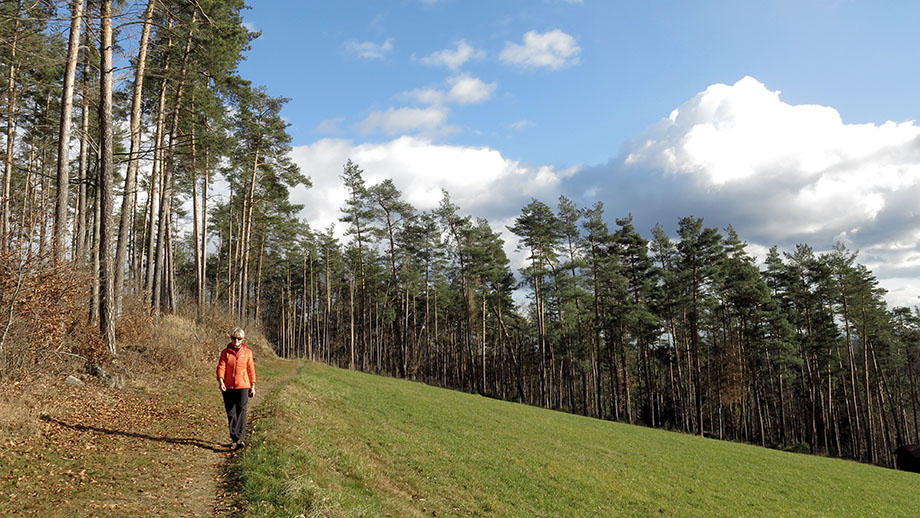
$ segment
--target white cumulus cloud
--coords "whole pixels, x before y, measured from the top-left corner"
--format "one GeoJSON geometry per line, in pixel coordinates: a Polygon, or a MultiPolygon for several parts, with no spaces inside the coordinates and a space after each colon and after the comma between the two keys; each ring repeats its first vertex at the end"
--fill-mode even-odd
{"type": "Polygon", "coordinates": [[[354,40],[350,40],[345,42],[344,46],[347,51],[362,58],[369,59],[383,59],[393,50],[393,38],[389,38],[382,43],[370,42],[361,42],[354,40]]]}
{"type": "Polygon", "coordinates": [[[447,89],[429,88],[412,90],[404,93],[402,97],[414,100],[423,104],[436,105],[441,105],[449,103],[464,104],[477,104],[489,100],[497,86],[497,83],[486,83],[480,79],[464,74],[446,79],[447,89]]]}
{"type": "Polygon", "coordinates": [[[483,102],[489,99],[496,87],[496,83],[486,83],[479,79],[465,75],[449,78],[450,89],[448,93],[448,99],[459,104],[475,104],[483,102]]]}
{"type": "Polygon", "coordinates": [[[808,243],[818,250],[827,250],[838,240],[860,253],[859,260],[882,278],[903,278],[920,275],[920,211],[915,200],[920,199],[920,127],[914,121],[855,124],[847,124],[833,107],[814,105],[792,105],[781,100],[779,91],[771,90],[755,79],[747,76],[733,84],[715,84],[694,96],[625,147],[622,159],[595,168],[578,180],[577,192],[588,192],[623,213],[632,212],[638,220],[637,228],[649,229],[656,221],[673,228],[681,215],[703,217],[707,225],[721,227],[732,223],[743,239],[760,246],[778,245],[789,250],[795,243],[808,243]]]}
{"type": "Polygon", "coordinates": [[[474,59],[483,59],[485,56],[485,51],[473,47],[463,40],[457,42],[457,49],[446,49],[435,52],[427,56],[420,58],[419,61],[428,66],[443,66],[455,71],[467,62],[474,59]]]}
{"type": "Polygon", "coordinates": [[[364,136],[380,131],[386,134],[391,135],[416,131],[433,133],[445,130],[448,114],[446,109],[434,106],[426,108],[390,108],[386,110],[372,112],[362,121],[356,125],[356,130],[364,136]]]}
{"type": "Polygon", "coordinates": [[[524,67],[559,69],[578,62],[578,55],[581,50],[574,37],[557,29],[543,34],[533,31],[529,31],[524,35],[522,44],[507,42],[499,57],[503,62],[524,67]]]}
{"type": "Polygon", "coordinates": [[[336,134],[341,133],[340,125],[346,120],[342,117],[337,118],[329,119],[320,122],[314,131],[315,133],[330,134],[336,134]]]}
{"type": "Polygon", "coordinates": [[[404,198],[419,210],[429,210],[438,206],[445,188],[464,214],[487,218],[494,229],[506,234],[506,250],[511,253],[515,244],[502,225],[518,215],[522,207],[534,197],[554,203],[560,191],[560,183],[576,169],[559,170],[552,166],[531,166],[505,157],[497,150],[485,147],[473,147],[435,144],[424,138],[404,136],[386,142],[357,144],[345,139],[323,139],[306,146],[296,146],[291,157],[312,180],[312,189],[297,188],[292,190],[292,202],[305,204],[301,215],[316,229],[324,229],[334,222],[340,234],[344,230],[337,221],[345,199],[345,191],[340,178],[343,166],[349,158],[364,170],[364,179],[369,186],[388,178],[402,191],[404,198]]]}
{"type": "Polygon", "coordinates": [[[780,209],[763,220],[758,229],[765,235],[794,234],[806,235],[824,231],[837,233],[875,220],[886,207],[889,196],[901,189],[920,187],[920,164],[906,158],[905,153],[915,153],[920,128],[912,122],[875,124],[844,124],[838,112],[831,107],[812,105],[791,105],[780,100],[780,92],[770,90],[754,78],[746,77],[731,85],[715,84],[681,106],[649,131],[625,160],[626,166],[658,170],[691,177],[699,188],[719,193],[733,192],[743,203],[780,209]]]}
{"type": "MultiPolygon", "coordinates": [[[[532,196],[554,207],[561,192],[583,207],[603,200],[609,221],[632,213],[636,227],[647,237],[657,221],[674,234],[680,216],[703,217],[706,225],[722,229],[731,224],[759,257],[773,244],[790,251],[798,243],[807,243],[818,251],[829,250],[837,240],[859,253],[859,261],[871,269],[889,292],[888,299],[891,304],[917,304],[920,265],[920,125],[912,121],[847,124],[835,109],[827,106],[790,104],[754,78],[746,77],[733,84],[715,84],[695,95],[624,146],[621,155],[607,164],[586,168],[561,169],[552,165],[527,165],[507,158],[494,148],[434,144],[424,133],[442,131],[446,125],[448,97],[475,99],[473,94],[462,95],[464,80],[454,79],[432,95],[431,106],[374,112],[362,123],[364,131],[394,134],[417,130],[421,136],[401,136],[385,142],[358,144],[342,139],[326,139],[293,149],[293,158],[313,180],[313,190],[294,189],[294,201],[305,204],[304,215],[316,229],[337,220],[344,195],[339,174],[348,157],[363,167],[368,185],[390,177],[414,206],[424,211],[437,205],[443,187],[466,214],[488,218],[493,227],[504,234],[509,256],[516,240],[500,226],[512,221],[532,196]]],[[[531,124],[522,120],[517,126],[523,128],[531,124]]]]}

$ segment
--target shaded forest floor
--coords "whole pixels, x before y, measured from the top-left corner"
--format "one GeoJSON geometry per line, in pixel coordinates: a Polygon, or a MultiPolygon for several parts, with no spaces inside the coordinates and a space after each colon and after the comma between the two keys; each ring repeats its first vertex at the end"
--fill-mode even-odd
{"type": "MultiPolygon", "coordinates": [[[[238,501],[228,476],[237,453],[230,450],[225,416],[213,372],[217,354],[211,363],[204,360],[214,351],[217,341],[199,352],[204,359],[149,375],[134,371],[125,389],[108,388],[96,377],[81,374],[86,386],[66,385],[63,375],[43,373],[10,384],[0,395],[0,516],[219,516],[232,514],[238,501]]],[[[250,402],[250,415],[277,383],[297,372],[300,362],[279,360],[265,347],[255,347],[260,378],[256,398],[250,402]]],[[[143,361],[135,361],[135,369],[143,366],[143,361]]]]}

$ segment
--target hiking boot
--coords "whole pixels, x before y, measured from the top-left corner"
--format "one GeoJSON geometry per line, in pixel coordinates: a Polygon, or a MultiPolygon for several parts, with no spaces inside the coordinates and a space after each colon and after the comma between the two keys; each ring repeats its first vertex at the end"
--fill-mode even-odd
{"type": "Polygon", "coordinates": [[[244,441],[241,440],[237,442],[236,447],[237,449],[241,449],[245,447],[246,445],[244,441]]]}

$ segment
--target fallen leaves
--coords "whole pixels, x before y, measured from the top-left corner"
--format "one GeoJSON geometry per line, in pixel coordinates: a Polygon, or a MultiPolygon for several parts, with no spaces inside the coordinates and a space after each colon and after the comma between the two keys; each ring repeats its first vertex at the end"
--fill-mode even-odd
{"type": "Polygon", "coordinates": [[[174,394],[127,389],[117,390],[89,385],[78,389],[61,386],[31,394],[44,412],[35,417],[34,432],[7,436],[4,429],[0,459],[0,514],[73,515],[77,516],[174,515],[210,516],[213,512],[220,479],[221,467],[226,458],[218,440],[223,430],[219,401],[187,401],[174,394]]]}

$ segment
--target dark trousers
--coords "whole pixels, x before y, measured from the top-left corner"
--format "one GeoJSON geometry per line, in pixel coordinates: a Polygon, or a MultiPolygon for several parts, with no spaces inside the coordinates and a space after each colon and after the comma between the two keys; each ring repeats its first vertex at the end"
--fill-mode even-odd
{"type": "Polygon", "coordinates": [[[228,419],[229,430],[230,436],[232,441],[241,441],[245,439],[246,429],[246,419],[247,405],[249,397],[249,389],[227,389],[223,393],[224,404],[228,419]]]}

